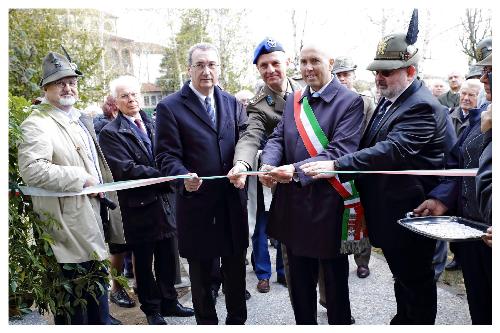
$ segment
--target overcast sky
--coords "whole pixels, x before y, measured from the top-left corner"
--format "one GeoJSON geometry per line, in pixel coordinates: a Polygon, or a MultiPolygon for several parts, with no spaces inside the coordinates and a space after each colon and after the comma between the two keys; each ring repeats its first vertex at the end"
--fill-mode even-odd
{"type": "MultiPolygon", "coordinates": [[[[381,36],[380,27],[370,21],[379,19],[382,15],[382,9],[361,7],[335,7],[333,4],[319,8],[312,7],[307,10],[307,16],[304,40],[323,44],[335,56],[350,55],[358,66],[357,76],[361,79],[372,80],[372,74],[364,69],[374,57],[377,44],[381,36]]],[[[463,54],[458,38],[462,31],[461,21],[464,17],[465,8],[457,6],[445,8],[419,8],[419,37],[416,44],[423,52],[425,58],[421,67],[423,74],[444,77],[452,70],[467,71],[467,57],[463,54]],[[428,43],[424,45],[427,36],[428,43]]],[[[109,11],[118,16],[118,34],[137,40],[148,41],[168,45],[169,32],[165,25],[166,10],[158,9],[110,9],[109,11]],[[140,23],[131,25],[131,21],[140,23]]],[[[270,8],[249,9],[249,13],[242,25],[248,26],[247,39],[252,48],[266,36],[272,36],[283,43],[288,52],[292,57],[294,45],[291,18],[291,6],[286,9],[277,10],[270,8]]],[[[413,8],[399,8],[383,7],[390,16],[386,33],[395,32],[406,32],[413,8]]],[[[305,9],[298,9],[298,22],[301,28],[305,18],[305,9]]]]}

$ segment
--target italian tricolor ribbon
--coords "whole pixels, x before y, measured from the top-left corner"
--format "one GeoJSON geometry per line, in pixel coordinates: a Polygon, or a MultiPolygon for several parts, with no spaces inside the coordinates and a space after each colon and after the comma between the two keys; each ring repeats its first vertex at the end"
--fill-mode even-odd
{"type": "MultiPolygon", "coordinates": [[[[332,187],[337,191],[344,201],[344,209],[342,223],[341,244],[340,253],[359,253],[369,245],[368,235],[364,222],[364,211],[360,201],[358,192],[353,181],[341,183],[337,175],[328,179],[332,187]]],[[[320,152],[327,148],[329,141],[319,124],[309,103],[307,97],[304,97],[301,104],[300,99],[303,91],[296,91],[294,94],[294,118],[300,136],[304,144],[306,149],[311,157],[317,156],[320,152]]]]}

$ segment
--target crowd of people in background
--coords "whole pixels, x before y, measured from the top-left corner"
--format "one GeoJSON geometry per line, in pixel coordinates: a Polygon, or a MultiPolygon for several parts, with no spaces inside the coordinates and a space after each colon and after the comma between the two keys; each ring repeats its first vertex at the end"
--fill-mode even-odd
{"type": "MultiPolygon", "coordinates": [[[[299,53],[300,78],[286,76],[290,61],[281,42],[266,36],[255,48],[253,62],[263,82],[254,93],[244,89],[233,96],[219,85],[220,51],[210,43],[197,43],[188,50],[186,67],[190,78],[180,90],[163,98],[156,107],[154,120],[141,107],[140,83],[134,76],[124,75],[112,80],[100,115],[92,118],[73,107],[78,98],[78,81],[82,74],[66,57],[52,51],[43,59],[41,87],[44,94],[21,127],[24,139],[19,145],[19,171],[27,185],[60,192],[76,192],[96,184],[168,176],[189,176],[160,184],[105,193],[64,197],[32,196],[35,211],[48,213],[62,225],[51,230],[54,253],[62,268],[71,265],[87,269],[111,256],[111,265],[118,273],[134,279],[134,290],[149,325],[164,325],[166,316],[194,316],[198,324],[219,324],[215,305],[220,286],[225,296],[227,312],[225,324],[245,324],[247,317],[246,257],[249,244],[249,219],[253,219],[251,264],[258,280],[256,292],[269,293],[272,273],[268,241],[275,243],[277,282],[288,289],[296,324],[317,324],[317,289],[320,304],[327,309],[328,324],[354,324],[349,297],[349,254],[354,254],[357,276],[362,279],[370,275],[371,246],[381,248],[392,274],[397,309],[390,324],[435,324],[437,308],[436,282],[444,269],[462,269],[472,324],[492,324],[491,184],[492,40],[489,36],[477,44],[476,62],[464,76],[460,70],[450,70],[447,84],[442,79],[420,80],[418,69],[421,54],[416,47],[415,19],[411,20],[408,32],[388,34],[379,41],[374,59],[366,69],[373,71],[377,96],[357,92],[354,85],[358,68],[349,55],[332,57],[326,44],[305,44],[299,53]],[[455,257],[446,265],[448,243],[414,233],[395,222],[409,212],[419,215],[456,215],[489,225],[484,241],[454,242],[448,245],[455,257]],[[452,177],[370,174],[335,174],[331,171],[424,170],[480,168],[476,177],[452,177]],[[174,285],[179,254],[188,260],[193,309],[180,305],[174,285]],[[228,177],[204,181],[203,176],[224,176],[228,177]],[[257,177],[249,176],[249,171],[261,171],[257,177]]],[[[56,317],[55,324],[121,324],[109,314],[109,300],[121,307],[137,306],[127,291],[116,280],[96,297],[85,291],[86,306],[76,306],[70,318],[56,317]]],[[[61,269],[70,279],[86,271],[61,269]]]]}

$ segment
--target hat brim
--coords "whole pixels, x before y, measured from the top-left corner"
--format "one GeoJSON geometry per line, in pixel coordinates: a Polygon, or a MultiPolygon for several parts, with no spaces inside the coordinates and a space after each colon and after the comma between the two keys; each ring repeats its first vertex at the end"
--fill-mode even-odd
{"type": "Polygon", "coordinates": [[[412,65],[407,62],[400,60],[374,60],[367,66],[367,70],[375,71],[382,70],[390,70],[402,68],[412,65]]]}
{"type": "Polygon", "coordinates": [[[489,55],[481,61],[475,64],[478,66],[492,66],[492,53],[489,55]]]}
{"type": "Polygon", "coordinates": [[[84,75],[78,70],[66,69],[68,70],[59,71],[49,76],[41,81],[40,86],[43,87],[50,83],[51,83],[65,77],[80,77],[84,75]]]}
{"type": "Polygon", "coordinates": [[[352,71],[356,70],[356,67],[339,67],[332,70],[333,75],[338,73],[352,71]]]}

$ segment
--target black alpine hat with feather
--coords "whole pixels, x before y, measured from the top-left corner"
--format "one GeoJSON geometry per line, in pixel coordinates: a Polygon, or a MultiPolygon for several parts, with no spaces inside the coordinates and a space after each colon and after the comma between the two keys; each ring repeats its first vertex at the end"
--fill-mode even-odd
{"type": "Polygon", "coordinates": [[[378,44],[375,58],[366,69],[373,71],[384,70],[389,70],[409,67],[418,63],[420,59],[420,55],[417,48],[413,45],[417,40],[418,32],[418,10],[414,9],[409,25],[407,33],[395,33],[385,36],[378,44]]]}

